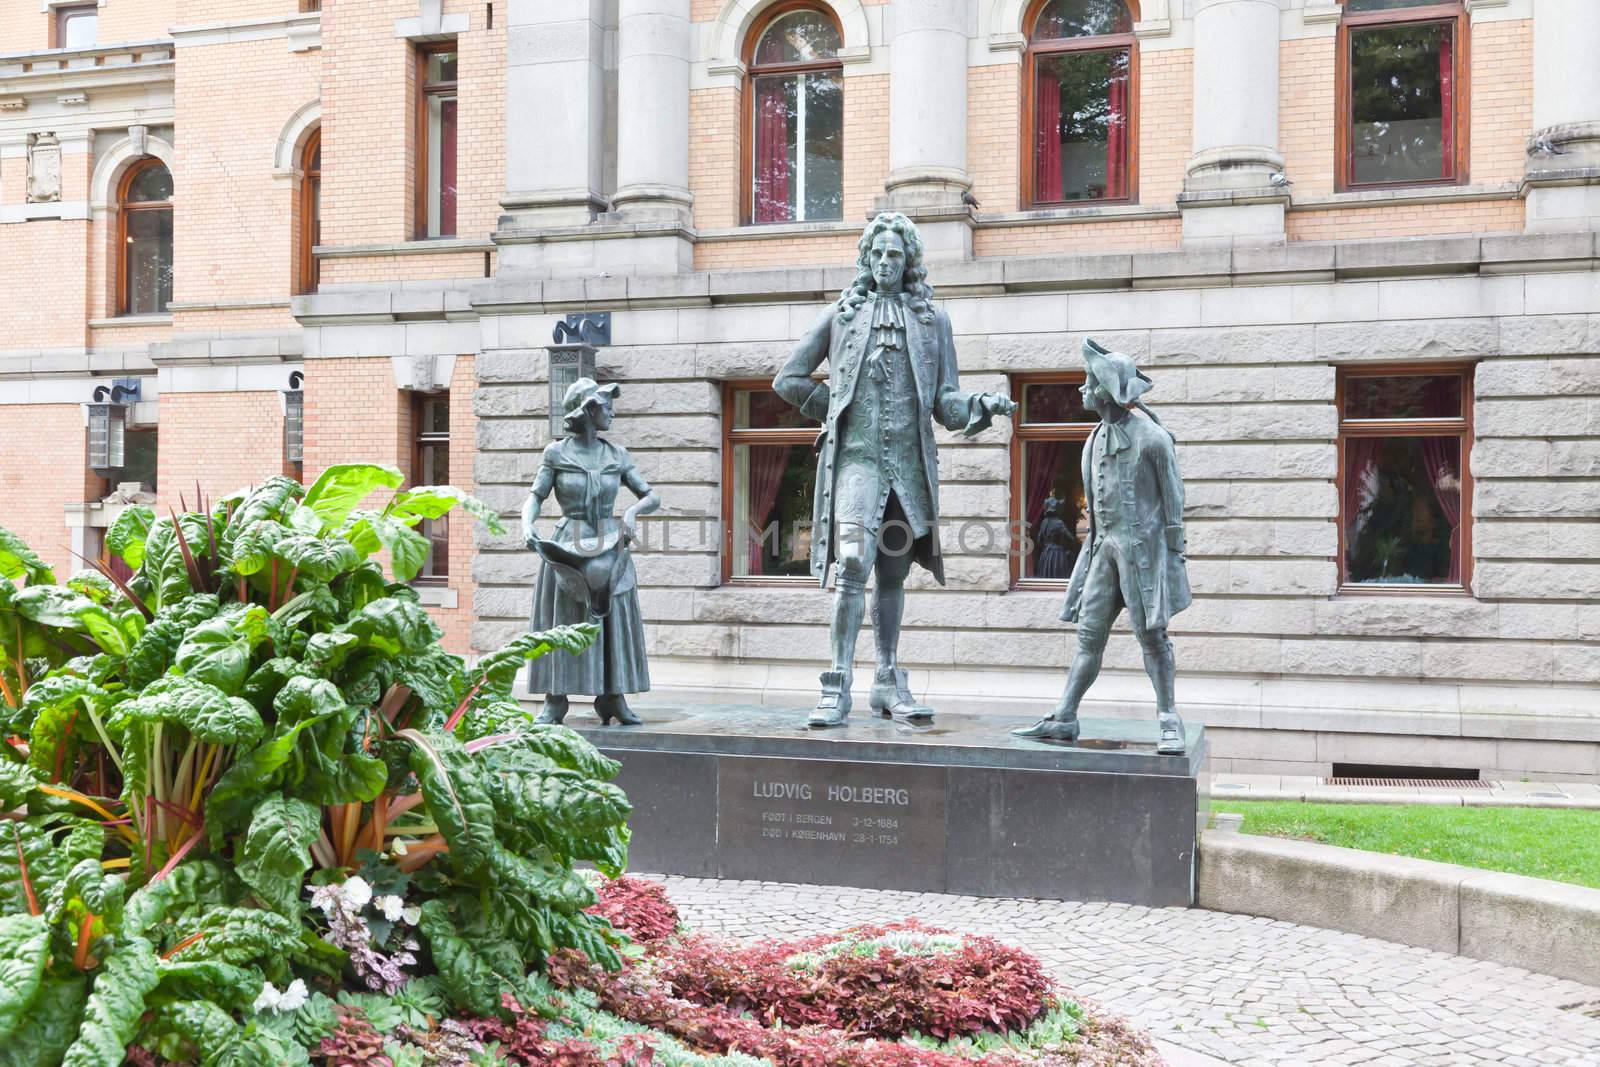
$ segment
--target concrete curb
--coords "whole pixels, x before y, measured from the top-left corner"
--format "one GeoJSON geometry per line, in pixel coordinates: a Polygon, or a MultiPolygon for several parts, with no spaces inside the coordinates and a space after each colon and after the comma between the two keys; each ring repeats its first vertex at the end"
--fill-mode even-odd
{"type": "Polygon", "coordinates": [[[1253,915],[1342,931],[1502,964],[1600,986],[1600,890],[1516,875],[1300,841],[1211,830],[1203,833],[1199,850],[1198,905],[1211,910],[1253,915]]]}

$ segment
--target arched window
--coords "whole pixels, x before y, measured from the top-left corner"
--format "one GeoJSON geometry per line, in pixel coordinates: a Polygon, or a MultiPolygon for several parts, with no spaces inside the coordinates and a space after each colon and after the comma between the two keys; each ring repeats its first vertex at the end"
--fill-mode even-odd
{"type": "Polygon", "coordinates": [[[1025,61],[1025,145],[1032,145],[1032,157],[1024,165],[1024,200],[1033,206],[1086,201],[1128,200],[1133,198],[1135,40],[1133,34],[1134,15],[1125,0],[1048,0],[1035,6],[1025,61]]]}
{"type": "Polygon", "coordinates": [[[316,292],[319,279],[319,265],[313,253],[313,248],[321,242],[320,219],[320,128],[309,133],[302,151],[299,215],[300,228],[298,249],[297,280],[297,291],[303,293],[316,292]]]}
{"type": "Polygon", "coordinates": [[[746,125],[747,219],[756,223],[842,219],[842,67],[838,57],[842,33],[829,12],[812,5],[778,4],[754,30],[747,60],[746,125]]]}
{"type": "Polygon", "coordinates": [[[171,300],[173,284],[173,182],[170,172],[159,159],[149,158],[133,166],[124,177],[119,195],[119,311],[125,315],[166,314],[171,300]]]}
{"type": "Polygon", "coordinates": [[[1462,0],[1346,0],[1340,31],[1338,83],[1341,120],[1338,126],[1339,189],[1455,182],[1465,179],[1468,118],[1465,112],[1466,45],[1466,11],[1462,0]]]}

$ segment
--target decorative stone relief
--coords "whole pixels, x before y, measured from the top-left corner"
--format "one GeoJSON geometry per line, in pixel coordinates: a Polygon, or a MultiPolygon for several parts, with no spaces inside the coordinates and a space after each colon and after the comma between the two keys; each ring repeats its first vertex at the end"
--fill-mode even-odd
{"type": "Polygon", "coordinates": [[[26,200],[30,203],[52,203],[61,200],[61,149],[58,139],[51,131],[29,136],[26,187],[26,200]]]}

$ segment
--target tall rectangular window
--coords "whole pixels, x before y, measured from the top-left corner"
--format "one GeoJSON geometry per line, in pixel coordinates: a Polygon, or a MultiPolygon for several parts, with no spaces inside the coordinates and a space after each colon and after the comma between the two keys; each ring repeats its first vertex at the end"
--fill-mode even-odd
{"type": "Polygon", "coordinates": [[[771,18],[752,38],[753,47],[748,57],[746,164],[749,177],[749,220],[754,223],[836,220],[842,218],[843,78],[839,57],[840,33],[829,12],[814,4],[779,4],[771,18]]]}
{"type": "Polygon", "coordinates": [[[77,4],[55,8],[54,42],[56,48],[73,50],[92,48],[97,42],[98,5],[94,4],[77,4]]]}
{"type": "Polygon", "coordinates": [[[418,79],[420,94],[418,125],[417,196],[417,235],[421,238],[453,236],[457,233],[457,92],[458,59],[455,44],[420,50],[418,79]]]}
{"type": "Polygon", "coordinates": [[[1066,582],[1088,530],[1088,513],[1081,469],[1084,446],[1099,417],[1083,407],[1080,389],[1085,377],[1080,373],[1019,377],[1012,380],[1011,395],[1021,399],[1012,440],[1012,576],[1015,584],[1066,582]]]}
{"type": "MultiPolygon", "coordinates": [[[[449,396],[448,392],[419,396],[415,408],[416,444],[413,482],[418,485],[444,485],[450,482],[450,445],[449,396]]],[[[430,552],[416,578],[417,582],[442,584],[449,574],[449,517],[445,516],[436,519],[423,520],[418,529],[430,543],[430,552]]]]}
{"type": "Polygon", "coordinates": [[[767,383],[729,383],[724,396],[723,484],[724,578],[730,581],[809,581],[812,513],[818,459],[813,447],[821,426],[775,394],[767,383]]]}
{"type": "Polygon", "coordinates": [[[1361,368],[1341,369],[1337,389],[1340,420],[1340,519],[1342,584],[1355,587],[1406,586],[1461,587],[1468,585],[1470,562],[1470,475],[1472,368],[1361,368]]]}
{"type": "Polygon", "coordinates": [[[1466,131],[1462,85],[1467,67],[1463,60],[1465,13],[1460,0],[1445,3],[1402,0],[1350,0],[1340,29],[1341,155],[1342,188],[1456,182],[1464,155],[1461,143],[1466,131]]]}

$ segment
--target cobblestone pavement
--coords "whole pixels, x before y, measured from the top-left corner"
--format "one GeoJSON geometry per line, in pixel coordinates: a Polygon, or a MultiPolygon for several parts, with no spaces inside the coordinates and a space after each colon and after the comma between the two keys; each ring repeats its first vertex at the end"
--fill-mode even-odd
{"type": "Polygon", "coordinates": [[[668,890],[690,927],[748,939],[805,935],[854,924],[914,917],[951,929],[994,936],[1037,953],[1061,983],[1150,1029],[1160,1040],[1247,1067],[1348,1065],[1480,1065],[1600,1067],[1600,989],[1500,965],[1290,923],[1198,910],[1002,899],[667,877],[668,890]]]}

